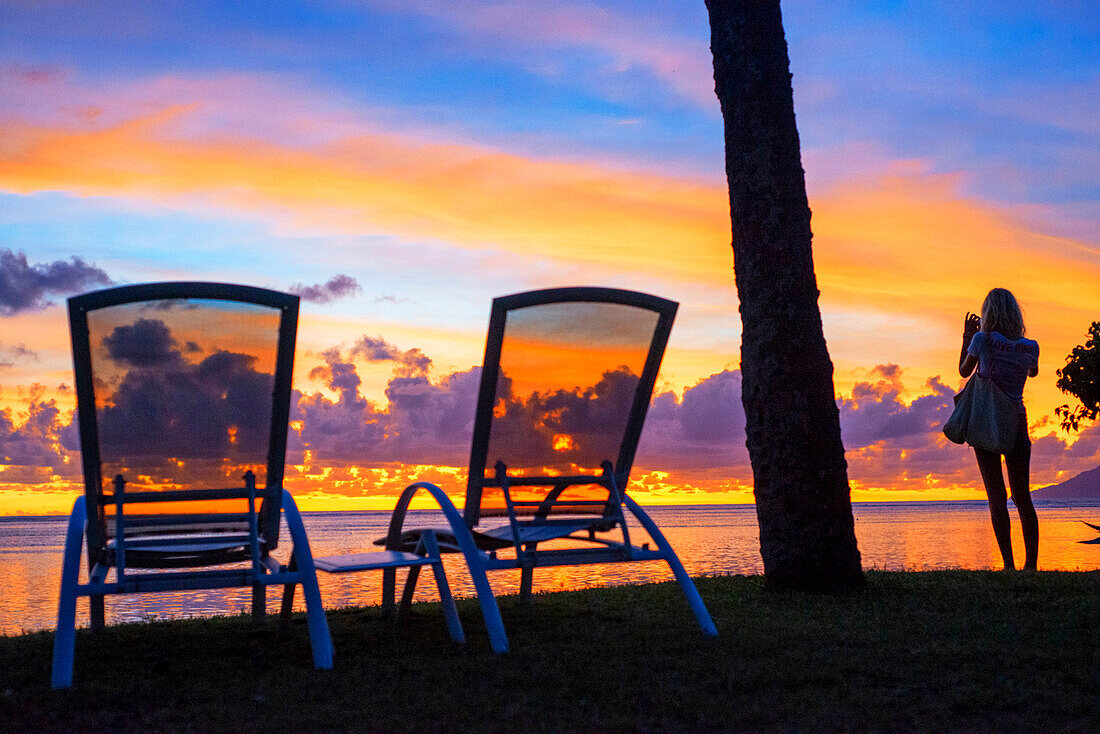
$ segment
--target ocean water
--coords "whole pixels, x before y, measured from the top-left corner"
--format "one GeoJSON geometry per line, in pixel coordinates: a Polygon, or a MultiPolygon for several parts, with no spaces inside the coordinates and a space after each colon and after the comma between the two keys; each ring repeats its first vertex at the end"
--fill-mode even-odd
{"type": "MultiPolygon", "coordinates": [[[[1000,560],[984,501],[857,503],[854,508],[857,535],[864,568],[892,570],[973,569],[999,568],[1000,560]]],[[[43,518],[0,518],[0,634],[54,628],[66,518],[43,518]]],[[[691,574],[758,574],[763,572],[755,507],[751,505],[648,507],[648,512],[664,533],[691,574]]],[[[1047,502],[1039,503],[1041,570],[1100,570],[1100,544],[1082,544],[1099,534],[1081,521],[1100,524],[1100,503],[1088,505],[1047,502]]],[[[117,596],[107,598],[108,623],[235,613],[250,609],[250,589],[232,589],[117,596]]],[[[314,556],[376,550],[372,542],[386,533],[389,516],[387,512],[331,512],[303,514],[314,556]]],[[[672,579],[666,564],[656,562],[537,569],[533,588],[546,591],[672,579]]],[[[379,603],[381,578],[380,572],[333,575],[318,573],[326,608],[379,603]]],[[[454,594],[472,597],[473,587],[460,555],[448,555],[444,561],[454,594]]],[[[498,595],[518,592],[519,572],[501,571],[490,575],[490,583],[498,595]]],[[[445,524],[438,512],[411,511],[406,526],[437,526],[445,524]]],[[[431,573],[422,573],[416,599],[438,599],[431,573]]],[[[1022,540],[1013,510],[1013,534],[1018,564],[1022,561],[1022,540]]],[[[277,611],[280,589],[268,590],[269,611],[277,611]]],[[[78,624],[87,624],[87,601],[78,601],[78,624]]],[[[632,523],[632,541],[647,542],[644,531],[632,523]]],[[[285,558],[290,538],[285,532],[276,556],[285,558]]]]}

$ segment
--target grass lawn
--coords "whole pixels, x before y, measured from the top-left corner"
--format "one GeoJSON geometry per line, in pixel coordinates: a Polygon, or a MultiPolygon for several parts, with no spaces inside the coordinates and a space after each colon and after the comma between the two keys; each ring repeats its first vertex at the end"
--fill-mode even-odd
{"type": "Polygon", "coordinates": [[[766,593],[760,577],[712,577],[697,582],[721,632],[717,640],[702,637],[675,585],[662,584],[537,595],[529,608],[510,598],[501,599],[512,652],[498,656],[491,653],[475,601],[459,602],[469,642],[459,647],[448,641],[438,605],[418,605],[407,624],[396,627],[371,608],[332,611],[329,615],[336,649],[335,671],[313,670],[304,621],[298,618],[287,638],[244,617],[122,625],[98,635],[78,632],[75,688],[55,693],[48,688],[52,632],[0,638],[0,731],[692,731],[1100,731],[1100,572],[945,572],[869,572],[867,590],[841,595],[766,593]]]}

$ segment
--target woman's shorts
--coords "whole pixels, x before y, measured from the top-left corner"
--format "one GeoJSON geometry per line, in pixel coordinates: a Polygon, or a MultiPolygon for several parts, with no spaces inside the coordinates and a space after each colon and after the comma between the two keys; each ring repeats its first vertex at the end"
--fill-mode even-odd
{"type": "MultiPolygon", "coordinates": [[[[1026,459],[1030,457],[1032,443],[1028,434],[1028,424],[1026,412],[1018,413],[1017,429],[1015,442],[1011,450],[1005,453],[1006,458],[1022,459],[1026,459]]],[[[984,454],[988,454],[997,455],[982,449],[975,448],[975,452],[980,452],[984,454]]]]}
{"type": "Polygon", "coordinates": [[[1032,445],[1028,432],[1028,422],[1026,413],[1020,413],[1018,416],[1016,441],[1011,451],[1005,456],[1014,457],[1029,457],[1032,445]]]}

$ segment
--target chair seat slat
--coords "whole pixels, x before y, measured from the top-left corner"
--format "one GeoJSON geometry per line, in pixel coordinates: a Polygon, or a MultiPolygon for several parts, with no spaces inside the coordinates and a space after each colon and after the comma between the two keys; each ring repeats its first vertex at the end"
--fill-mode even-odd
{"type": "MultiPolygon", "coordinates": [[[[191,536],[127,538],[123,544],[126,549],[138,549],[149,552],[163,549],[163,552],[174,552],[179,548],[188,548],[192,550],[202,549],[207,550],[236,547],[248,544],[251,538],[248,534],[241,535],[199,535],[191,536]]],[[[117,548],[119,543],[113,542],[108,544],[108,548],[117,548]]]]}
{"type": "MultiPolygon", "coordinates": [[[[136,527],[152,527],[182,525],[233,525],[242,524],[246,526],[250,518],[249,513],[203,513],[187,514],[174,513],[162,515],[125,515],[125,524],[128,531],[136,527]]],[[[114,524],[114,515],[107,517],[109,524],[114,524]]]]}
{"type": "MultiPolygon", "coordinates": [[[[245,499],[249,498],[249,489],[236,487],[235,488],[149,491],[125,491],[122,498],[124,503],[181,502],[212,500],[245,499]]],[[[105,493],[102,497],[103,503],[114,503],[118,500],[114,493],[105,493]]],[[[257,499],[265,495],[264,490],[258,489],[254,492],[257,499]]]]}
{"type": "MultiPolygon", "coordinates": [[[[246,513],[204,513],[191,515],[174,514],[159,516],[144,515],[140,516],[125,515],[125,537],[130,538],[157,535],[185,534],[189,535],[204,534],[250,533],[250,516],[246,513]]],[[[106,517],[106,528],[108,539],[114,539],[118,536],[116,519],[114,515],[106,517]]]]}
{"type": "MultiPolygon", "coordinates": [[[[583,521],[532,524],[517,524],[514,528],[521,543],[533,543],[565,538],[573,533],[595,527],[598,523],[583,521]]],[[[513,526],[507,525],[482,531],[484,535],[504,540],[511,540],[513,536],[513,526]]]]}
{"type": "Polygon", "coordinates": [[[372,552],[320,557],[314,559],[315,568],[331,573],[338,573],[414,566],[432,563],[433,559],[412,553],[397,551],[378,551],[372,552]]]}

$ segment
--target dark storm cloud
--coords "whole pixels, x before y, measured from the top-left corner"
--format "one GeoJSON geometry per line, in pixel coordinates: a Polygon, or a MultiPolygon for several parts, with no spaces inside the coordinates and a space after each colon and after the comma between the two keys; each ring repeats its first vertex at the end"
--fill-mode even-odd
{"type": "Polygon", "coordinates": [[[111,281],[104,271],[86,263],[78,257],[46,263],[30,265],[24,253],[16,253],[8,249],[0,249],[0,315],[10,315],[46,307],[50,295],[69,295],[96,285],[108,285],[111,281]]]}
{"type": "Polygon", "coordinates": [[[150,319],[139,319],[131,325],[117,326],[111,334],[103,338],[103,344],[110,358],[121,364],[137,367],[151,367],[181,360],[180,352],[176,348],[176,341],[163,321],[150,319]]]}
{"type": "Polygon", "coordinates": [[[303,284],[296,284],[289,287],[289,292],[306,301],[317,303],[327,303],[345,297],[361,293],[362,289],[356,279],[346,274],[338,274],[325,283],[307,286],[303,284]]]}
{"type": "Polygon", "coordinates": [[[104,457],[135,465],[158,466],[174,459],[186,461],[196,459],[248,462],[265,461],[270,424],[272,375],[255,371],[255,357],[224,351],[217,351],[196,364],[173,360],[165,369],[132,369],[123,376],[108,405],[100,410],[98,424],[104,457]]]}

